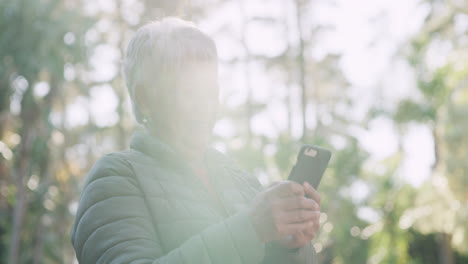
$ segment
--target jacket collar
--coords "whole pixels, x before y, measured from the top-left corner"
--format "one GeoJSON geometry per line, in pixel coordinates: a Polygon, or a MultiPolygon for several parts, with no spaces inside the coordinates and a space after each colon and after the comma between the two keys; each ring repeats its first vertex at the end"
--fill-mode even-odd
{"type": "MultiPolygon", "coordinates": [[[[155,136],[144,128],[139,128],[134,131],[130,141],[130,148],[143,153],[157,161],[160,164],[178,170],[191,171],[187,161],[184,160],[177,152],[174,148],[160,138],[155,136]]],[[[232,163],[225,155],[213,148],[206,148],[203,159],[208,168],[215,166],[219,168],[219,166],[227,166],[232,163]]]]}
{"type": "MultiPolygon", "coordinates": [[[[173,171],[177,171],[180,176],[185,180],[189,180],[193,184],[202,185],[201,181],[196,179],[195,177],[186,177],[191,175],[194,176],[194,172],[187,162],[168,144],[161,139],[154,136],[144,129],[139,129],[133,133],[130,142],[130,148],[146,155],[153,159],[157,165],[173,171]]],[[[203,160],[206,166],[207,174],[213,181],[212,183],[216,186],[223,183],[225,179],[230,177],[226,174],[228,170],[237,169],[237,165],[224,154],[213,148],[208,148],[203,155],[203,160]]]]}
{"type": "Polygon", "coordinates": [[[155,136],[148,131],[144,128],[139,128],[134,131],[130,141],[130,148],[139,151],[156,160],[161,164],[170,165],[178,167],[184,166],[184,170],[189,165],[185,162],[183,162],[182,158],[175,150],[175,149],[165,142],[160,138],[155,136]]]}

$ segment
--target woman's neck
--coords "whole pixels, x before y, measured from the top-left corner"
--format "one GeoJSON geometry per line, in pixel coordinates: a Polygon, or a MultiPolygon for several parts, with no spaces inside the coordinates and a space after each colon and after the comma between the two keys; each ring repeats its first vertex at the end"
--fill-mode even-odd
{"type": "Polygon", "coordinates": [[[181,144],[176,140],[166,133],[157,133],[153,130],[148,128],[146,129],[154,136],[159,138],[166,143],[172,148],[179,154],[181,155],[184,160],[188,163],[191,168],[197,170],[205,167],[204,162],[204,155],[205,150],[196,151],[181,144]]]}

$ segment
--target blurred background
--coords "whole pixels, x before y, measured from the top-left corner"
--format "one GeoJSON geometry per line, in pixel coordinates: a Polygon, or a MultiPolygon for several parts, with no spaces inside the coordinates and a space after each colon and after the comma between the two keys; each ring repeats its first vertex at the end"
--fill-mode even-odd
{"type": "Polygon", "coordinates": [[[320,145],[333,151],[332,161],[319,188],[322,198],[321,233],[313,242],[321,263],[468,263],[468,2],[463,0],[194,0],[190,1],[108,0],[0,0],[0,263],[76,263],[74,252],[70,242],[70,231],[84,177],[96,160],[106,153],[128,148],[129,138],[136,125],[120,70],[120,62],[125,47],[133,32],[146,22],[170,15],[192,20],[215,40],[219,51],[221,98],[222,107],[214,132],[214,146],[237,160],[243,168],[255,174],[263,184],[287,177],[301,144],[306,143],[320,145]]]}

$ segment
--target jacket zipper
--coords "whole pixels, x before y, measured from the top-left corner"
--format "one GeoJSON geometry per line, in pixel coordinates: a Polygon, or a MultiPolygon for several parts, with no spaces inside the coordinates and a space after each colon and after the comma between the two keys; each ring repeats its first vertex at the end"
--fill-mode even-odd
{"type": "Polygon", "coordinates": [[[210,198],[212,205],[216,205],[214,206],[222,210],[222,214],[226,217],[232,216],[231,215],[229,211],[225,206],[222,199],[220,194],[217,189],[217,185],[215,181],[209,176],[209,171],[208,169],[206,170],[207,176],[209,180],[209,183],[212,187],[213,194],[209,189],[209,188],[203,181],[200,177],[195,174],[195,173],[196,172],[191,169],[192,173],[197,179],[198,183],[201,184],[205,192],[210,198]],[[214,196],[216,197],[212,197],[212,194],[216,195],[214,196]]]}
{"type": "Polygon", "coordinates": [[[222,198],[221,200],[220,195],[216,188],[214,188],[214,192],[215,192],[218,198],[217,201],[218,204],[222,206],[221,207],[224,211],[226,217],[227,217],[231,216],[230,212],[227,209],[224,204],[222,198]]]}

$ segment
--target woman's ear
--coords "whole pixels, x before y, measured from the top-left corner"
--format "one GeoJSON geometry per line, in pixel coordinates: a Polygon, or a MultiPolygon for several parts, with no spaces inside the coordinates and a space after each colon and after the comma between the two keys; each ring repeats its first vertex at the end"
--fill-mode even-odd
{"type": "Polygon", "coordinates": [[[143,86],[139,85],[138,85],[134,87],[134,99],[139,111],[142,115],[147,117],[150,113],[149,104],[149,98],[146,93],[143,86]]]}

